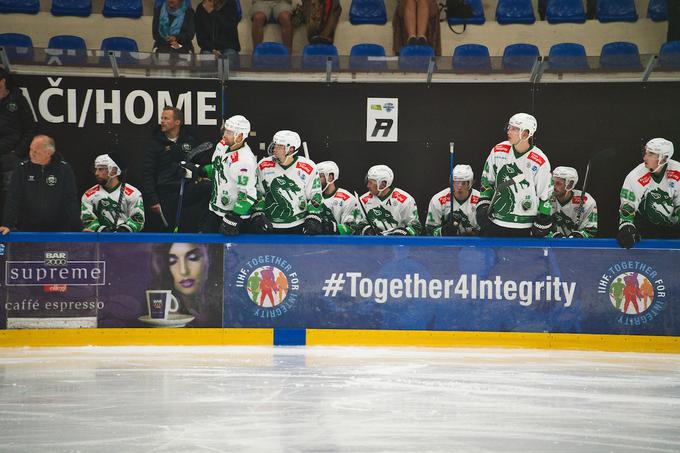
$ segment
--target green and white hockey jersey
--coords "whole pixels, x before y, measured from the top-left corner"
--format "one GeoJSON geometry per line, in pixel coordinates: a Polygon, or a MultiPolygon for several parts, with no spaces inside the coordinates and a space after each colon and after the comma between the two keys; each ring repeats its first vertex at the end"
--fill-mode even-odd
{"type": "MultiPolygon", "coordinates": [[[[451,203],[450,188],[446,188],[433,196],[429,204],[425,228],[428,234],[434,236],[441,236],[441,226],[448,220],[451,210],[451,203]]],[[[454,212],[460,221],[458,229],[460,235],[473,235],[478,234],[480,228],[476,220],[476,209],[480,194],[476,189],[472,189],[467,199],[461,203],[454,196],[454,212]]]]}
{"type": "MultiPolygon", "coordinates": [[[[415,199],[408,193],[398,188],[394,188],[383,197],[373,196],[369,191],[360,197],[369,218],[380,232],[388,232],[397,228],[403,228],[412,236],[420,235],[422,231],[422,226],[419,219],[417,207],[415,199]]],[[[361,218],[360,227],[368,225],[368,223],[361,212],[361,218]]]]}
{"type": "Polygon", "coordinates": [[[596,200],[587,192],[583,202],[583,211],[580,217],[580,221],[577,226],[578,214],[581,204],[581,190],[573,190],[572,197],[563,204],[553,195],[552,200],[553,224],[549,237],[551,237],[558,233],[566,237],[570,236],[574,232],[578,232],[584,237],[596,237],[598,228],[598,216],[596,200]]]}
{"type": "Polygon", "coordinates": [[[491,221],[497,225],[507,228],[525,229],[532,226],[538,214],[551,215],[551,199],[553,187],[550,164],[545,154],[538,148],[534,146],[520,156],[508,141],[504,141],[492,149],[485,163],[481,179],[481,200],[494,200],[490,207],[491,221]],[[513,184],[508,185],[496,195],[494,193],[497,187],[505,182],[513,179],[513,184]]]}
{"type": "Polygon", "coordinates": [[[257,179],[257,161],[249,146],[245,143],[233,152],[223,140],[218,143],[212,157],[212,163],[204,167],[212,182],[212,195],[209,206],[210,210],[219,216],[223,216],[227,211],[232,211],[243,218],[249,218],[251,209],[257,199],[256,183],[257,179]]]}
{"type": "Polygon", "coordinates": [[[680,162],[673,160],[669,160],[663,173],[659,175],[654,175],[641,163],[627,175],[620,193],[620,202],[619,221],[620,227],[626,224],[633,224],[636,214],[640,214],[653,224],[663,226],[677,225],[680,221],[680,162]]]}
{"type": "Polygon", "coordinates": [[[306,216],[310,214],[321,215],[322,207],[321,185],[316,165],[313,161],[297,155],[288,167],[281,166],[271,157],[264,158],[258,163],[257,172],[257,182],[258,202],[255,209],[263,212],[272,223],[274,228],[291,228],[302,224],[306,216]]]}
{"type": "Polygon", "coordinates": [[[114,231],[121,227],[132,232],[138,232],[142,230],[145,221],[143,200],[141,192],[133,186],[126,183],[124,189],[124,195],[119,206],[121,183],[109,192],[105,187],[98,184],[87,190],[81,198],[81,218],[84,228],[94,231],[101,231],[105,230],[114,231]]]}
{"type": "Polygon", "coordinates": [[[338,187],[336,191],[330,194],[322,194],[323,200],[322,218],[327,219],[332,219],[337,225],[339,234],[344,235],[352,234],[352,232],[361,219],[360,211],[357,200],[354,195],[350,193],[346,190],[338,187]]]}

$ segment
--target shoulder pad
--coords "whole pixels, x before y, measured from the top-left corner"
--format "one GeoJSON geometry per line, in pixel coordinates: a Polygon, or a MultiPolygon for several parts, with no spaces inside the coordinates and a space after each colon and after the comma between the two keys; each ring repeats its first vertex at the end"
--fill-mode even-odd
{"type": "Polygon", "coordinates": [[[545,163],[545,159],[537,153],[533,152],[535,151],[530,151],[528,157],[528,159],[536,163],[540,166],[544,164],[545,163]]]}
{"type": "Polygon", "coordinates": [[[339,191],[337,191],[334,196],[334,198],[338,198],[344,201],[348,200],[350,197],[350,195],[346,193],[339,191]]]}
{"type": "Polygon", "coordinates": [[[637,180],[639,184],[643,186],[643,187],[649,184],[651,180],[651,173],[648,172],[637,180]]]}
{"type": "Polygon", "coordinates": [[[479,200],[479,196],[473,195],[471,195],[470,199],[470,203],[473,204],[477,204],[479,200]]]}
{"type": "Polygon", "coordinates": [[[666,174],[668,178],[668,179],[672,179],[678,181],[680,181],[680,171],[676,170],[667,170],[666,174]]]}
{"type": "Polygon", "coordinates": [[[95,185],[86,191],[84,195],[88,198],[95,194],[96,193],[100,190],[100,185],[95,185]]]}
{"type": "Polygon", "coordinates": [[[395,189],[396,190],[393,190],[391,198],[394,198],[401,203],[404,203],[407,199],[408,198],[407,195],[395,189]]]}
{"type": "Polygon", "coordinates": [[[298,161],[296,165],[296,168],[302,169],[305,173],[310,174],[313,172],[313,168],[310,164],[303,162],[298,161]]]}
{"type": "Polygon", "coordinates": [[[263,159],[259,164],[259,169],[262,170],[266,169],[267,168],[272,168],[276,166],[276,163],[271,160],[272,159],[266,158],[268,159],[263,159]]]}
{"type": "Polygon", "coordinates": [[[444,195],[439,197],[438,200],[441,205],[445,205],[449,203],[450,203],[451,197],[451,196],[450,192],[444,195]]]}
{"type": "Polygon", "coordinates": [[[492,151],[495,152],[500,152],[509,153],[511,149],[511,146],[507,144],[502,143],[500,144],[495,145],[492,151]]]}

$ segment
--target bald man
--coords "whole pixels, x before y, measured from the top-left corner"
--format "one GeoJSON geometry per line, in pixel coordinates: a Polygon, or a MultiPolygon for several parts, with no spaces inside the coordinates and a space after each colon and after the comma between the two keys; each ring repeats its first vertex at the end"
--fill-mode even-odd
{"type": "Polygon", "coordinates": [[[29,232],[45,232],[78,231],[82,230],[78,198],[74,175],[70,165],[62,160],[61,155],[57,152],[54,140],[47,135],[38,135],[30,143],[29,158],[19,163],[12,174],[0,234],[6,234],[13,230],[29,232]]]}

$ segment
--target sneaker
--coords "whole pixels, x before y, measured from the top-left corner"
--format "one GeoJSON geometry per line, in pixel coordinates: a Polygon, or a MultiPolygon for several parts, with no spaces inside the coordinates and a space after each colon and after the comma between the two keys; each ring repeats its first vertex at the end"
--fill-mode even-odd
{"type": "Polygon", "coordinates": [[[418,42],[418,38],[414,37],[416,36],[412,36],[408,38],[406,45],[412,46],[413,45],[419,45],[418,42]]]}
{"type": "Polygon", "coordinates": [[[416,45],[425,46],[429,45],[428,44],[427,38],[425,36],[421,36],[416,39],[416,45]]]}

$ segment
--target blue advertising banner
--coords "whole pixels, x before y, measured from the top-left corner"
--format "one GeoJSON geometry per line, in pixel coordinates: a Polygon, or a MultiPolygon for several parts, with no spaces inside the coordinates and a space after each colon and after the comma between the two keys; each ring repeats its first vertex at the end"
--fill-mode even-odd
{"type": "Polygon", "coordinates": [[[597,248],[494,246],[492,241],[479,240],[474,246],[403,244],[353,242],[339,246],[322,243],[229,243],[225,254],[224,327],[257,327],[438,330],[663,335],[680,336],[678,297],[680,293],[680,250],[597,248]]]}

